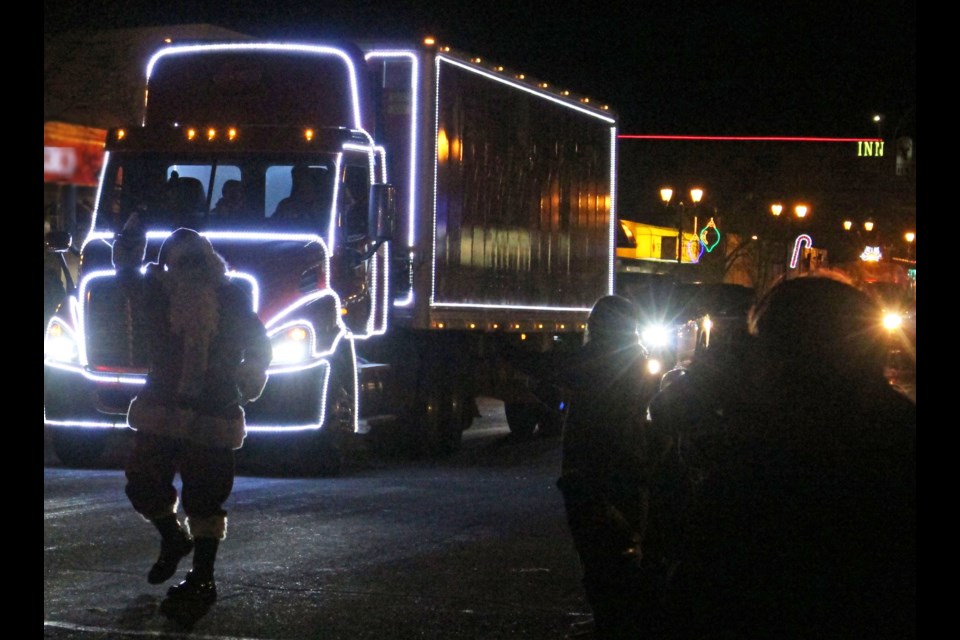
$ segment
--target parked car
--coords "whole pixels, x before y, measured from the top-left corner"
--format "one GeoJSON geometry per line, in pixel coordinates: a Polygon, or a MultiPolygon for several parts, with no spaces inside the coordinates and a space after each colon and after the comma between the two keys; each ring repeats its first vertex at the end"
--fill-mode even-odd
{"type": "Polygon", "coordinates": [[[681,283],[665,277],[636,274],[636,277],[620,277],[619,293],[631,299],[638,307],[641,342],[653,356],[660,360],[665,371],[674,367],[688,364],[699,350],[734,338],[736,331],[745,330],[747,314],[754,301],[755,293],[753,288],[728,283],[681,283]]]}

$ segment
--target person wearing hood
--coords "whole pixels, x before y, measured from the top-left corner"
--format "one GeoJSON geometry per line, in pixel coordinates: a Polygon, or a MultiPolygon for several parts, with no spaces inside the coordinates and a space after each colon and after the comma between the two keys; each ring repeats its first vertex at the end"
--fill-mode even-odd
{"type": "Polygon", "coordinates": [[[599,639],[635,638],[646,606],[641,561],[647,506],[647,477],[649,447],[645,440],[645,407],[658,389],[659,377],[648,369],[648,355],[637,334],[638,313],[634,304],[623,296],[609,295],[596,300],[588,318],[584,344],[557,368],[555,383],[564,388],[570,410],[563,428],[561,472],[557,484],[563,496],[567,521],[581,565],[583,587],[593,614],[594,629],[599,639]]]}
{"type": "Polygon", "coordinates": [[[246,292],[226,275],[226,264],[207,239],[191,229],[178,228],[162,244],[158,261],[141,270],[146,237],[134,216],[114,243],[113,259],[147,343],[149,366],[146,383],[128,408],[128,425],[135,430],[134,446],[125,468],[127,495],[135,511],[156,527],[161,537],[160,554],[146,576],[150,584],[160,584],[173,577],[181,560],[193,551],[193,567],[182,582],[168,589],[168,598],[213,602],[216,598],[214,567],[219,544],[227,535],[227,512],[223,506],[232,492],[235,470],[235,450],[242,446],[246,431],[243,405],[257,399],[263,391],[272,354],[271,344],[246,292]],[[178,472],[183,486],[179,495],[173,480],[178,472]],[[182,524],[177,516],[181,500],[185,517],[182,524]]]}

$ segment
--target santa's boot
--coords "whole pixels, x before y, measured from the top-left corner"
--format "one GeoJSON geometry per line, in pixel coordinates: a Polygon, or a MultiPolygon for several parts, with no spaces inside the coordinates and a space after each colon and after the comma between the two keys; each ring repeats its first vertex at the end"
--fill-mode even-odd
{"type": "Polygon", "coordinates": [[[175,514],[171,513],[151,521],[161,534],[161,546],[158,558],[148,573],[147,579],[150,584],[160,584],[173,576],[181,559],[190,553],[193,549],[193,541],[188,533],[180,524],[175,514]]]}
{"type": "Polygon", "coordinates": [[[187,574],[185,580],[178,584],[169,588],[167,594],[169,598],[176,600],[190,600],[209,604],[215,602],[217,595],[216,585],[214,579],[214,568],[219,542],[219,538],[203,537],[194,537],[195,549],[193,559],[193,568],[187,574]]]}

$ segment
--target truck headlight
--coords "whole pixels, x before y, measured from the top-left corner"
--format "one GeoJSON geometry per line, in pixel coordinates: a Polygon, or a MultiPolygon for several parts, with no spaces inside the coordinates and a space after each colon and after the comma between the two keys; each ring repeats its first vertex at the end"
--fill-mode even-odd
{"type": "Polygon", "coordinates": [[[307,323],[296,323],[282,328],[270,336],[273,354],[272,365],[292,365],[306,362],[312,356],[315,339],[313,328],[307,323]]]}
{"type": "Polygon", "coordinates": [[[646,326],[641,332],[641,340],[644,346],[650,349],[660,348],[668,346],[670,342],[670,332],[666,326],[658,324],[646,326]]]}
{"type": "Polygon", "coordinates": [[[72,329],[58,318],[53,318],[48,325],[44,341],[44,353],[46,358],[57,362],[79,364],[78,349],[76,337],[72,329]]]}

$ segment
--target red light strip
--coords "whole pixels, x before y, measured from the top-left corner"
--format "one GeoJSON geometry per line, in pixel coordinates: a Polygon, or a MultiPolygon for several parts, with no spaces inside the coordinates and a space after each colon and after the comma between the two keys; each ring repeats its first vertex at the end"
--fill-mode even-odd
{"type": "Polygon", "coordinates": [[[676,135],[634,134],[618,134],[618,139],[637,139],[683,141],[754,141],[777,142],[841,142],[845,143],[854,142],[883,142],[882,138],[844,138],[810,137],[770,136],[710,136],[676,135]]]}

